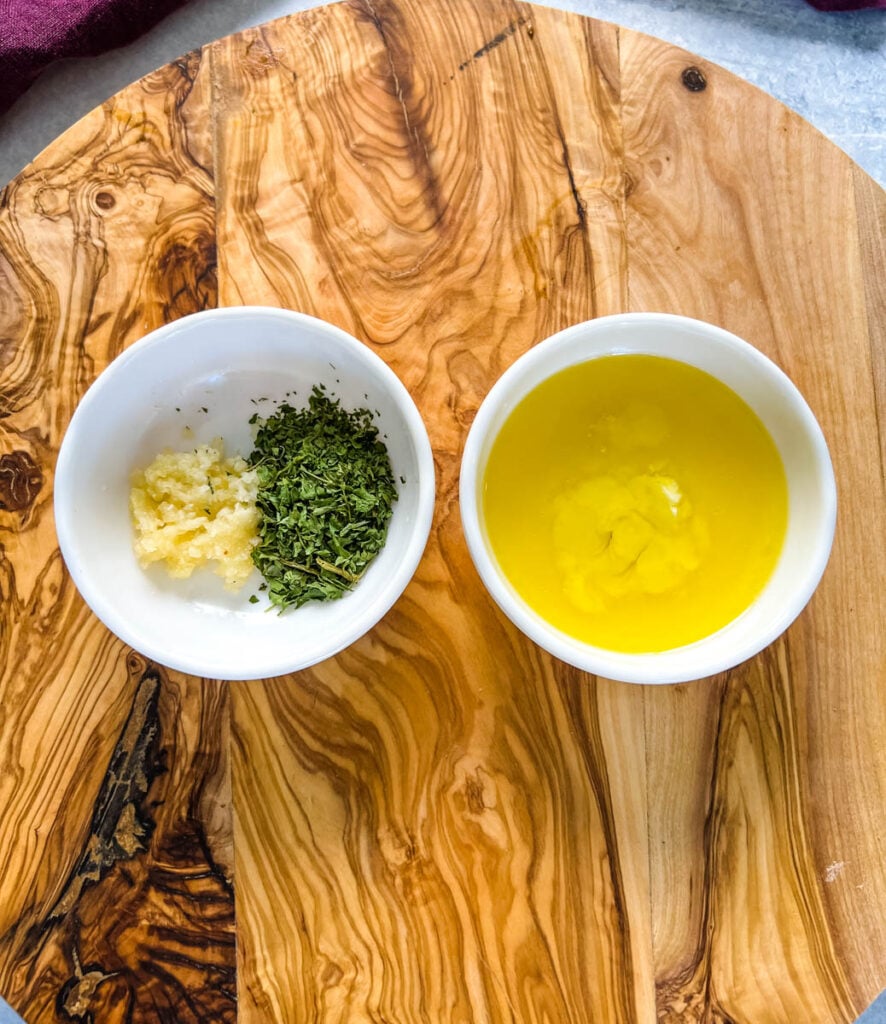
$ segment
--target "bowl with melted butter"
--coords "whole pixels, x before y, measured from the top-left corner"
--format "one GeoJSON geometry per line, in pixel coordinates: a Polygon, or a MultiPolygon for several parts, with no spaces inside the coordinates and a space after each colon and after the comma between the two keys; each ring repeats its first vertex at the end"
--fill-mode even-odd
{"type": "Polygon", "coordinates": [[[833,540],[837,493],[826,442],[812,411],[790,379],[754,346],[713,325],[674,315],[643,313],[605,317],[572,327],[540,343],[515,362],[492,387],[473,422],[463,453],[460,484],[461,515],[469,549],[483,582],[502,610],[527,636],[560,659],[592,673],[629,683],[675,683],[706,677],[745,661],[779,636],[805,607],[824,572],[833,540]]]}

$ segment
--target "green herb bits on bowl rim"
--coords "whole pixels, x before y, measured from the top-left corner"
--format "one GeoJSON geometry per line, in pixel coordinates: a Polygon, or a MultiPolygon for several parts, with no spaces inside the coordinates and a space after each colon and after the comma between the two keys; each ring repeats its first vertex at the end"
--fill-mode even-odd
{"type": "MultiPolygon", "coordinates": [[[[396,601],[415,571],[427,541],[434,503],[434,468],[427,431],[405,386],[371,348],[334,326],[304,314],[270,307],[231,307],[190,315],[156,330],[130,347],[99,376],[79,405],[62,442],[55,476],[55,513],[60,548],[77,588],[96,615],[126,643],[159,663],[190,674],[223,679],[263,678],[297,671],[337,653],[368,631],[396,601]],[[244,503],[250,493],[261,515],[251,561],[257,566],[238,590],[227,589],[208,566],[176,579],[161,562],[142,568],[133,550],[134,528],[129,505],[133,475],[165,452],[205,453],[210,446],[250,464],[231,488],[244,503]]],[[[199,491],[205,482],[213,501],[182,503],[171,526],[188,541],[188,530],[230,514],[217,499],[218,476],[203,480],[191,467],[183,474],[199,491]]]]}

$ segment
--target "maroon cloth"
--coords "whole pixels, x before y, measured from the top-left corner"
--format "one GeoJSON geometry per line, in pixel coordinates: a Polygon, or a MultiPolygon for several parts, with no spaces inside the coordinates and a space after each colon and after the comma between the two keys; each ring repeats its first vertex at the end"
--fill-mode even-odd
{"type": "Polygon", "coordinates": [[[850,11],[875,8],[882,9],[886,9],[886,0],[807,0],[807,2],[820,11],[850,11]]]}
{"type": "MultiPolygon", "coordinates": [[[[92,56],[133,41],[187,0],[0,0],[0,114],[6,111],[47,65],[61,58],[92,56]]],[[[845,11],[866,8],[886,8],[886,0],[806,0],[813,6],[822,11],[845,11]]]]}
{"type": "Polygon", "coordinates": [[[30,85],[47,65],[61,58],[93,56],[131,42],[187,0],[0,0],[0,113],[5,112],[30,85]]]}

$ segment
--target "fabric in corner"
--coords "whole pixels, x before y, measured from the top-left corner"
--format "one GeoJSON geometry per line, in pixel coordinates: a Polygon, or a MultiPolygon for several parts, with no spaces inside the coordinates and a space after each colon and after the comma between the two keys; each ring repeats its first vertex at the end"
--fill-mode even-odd
{"type": "Polygon", "coordinates": [[[106,51],[132,42],[171,12],[184,4],[187,0],[0,0],[0,66],[4,67],[0,80],[0,114],[6,111],[50,63],[63,58],[96,56],[106,51]]]}

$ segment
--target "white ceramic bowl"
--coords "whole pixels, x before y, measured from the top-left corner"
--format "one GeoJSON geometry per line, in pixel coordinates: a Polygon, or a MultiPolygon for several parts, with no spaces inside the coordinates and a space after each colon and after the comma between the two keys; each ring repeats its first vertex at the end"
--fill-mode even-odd
{"type": "Polygon", "coordinates": [[[460,482],[461,517],[471,556],[486,587],[505,614],[537,644],[564,661],[592,673],[621,681],[654,684],[682,682],[705,677],[743,662],[777,638],[804,608],[821,578],[831,550],[836,518],[836,488],[827,446],[817,421],[798,390],[778,367],[751,345],[726,331],[703,322],[668,314],[638,313],[604,317],[573,326],[539,343],[515,362],[494,385],[481,406],[469,432],[462,460],[460,482]],[[504,575],[491,550],[482,520],[482,483],[491,447],[502,425],[523,397],[548,377],[568,367],[602,355],[621,353],[650,354],[676,359],[702,369],[728,385],[757,413],[778,447],[786,472],[789,500],[788,523],[782,553],[768,584],[749,608],[722,629],[694,643],[662,652],[638,654],[614,652],[584,643],[551,626],[523,600],[504,575]]]}
{"type": "Polygon", "coordinates": [[[94,382],[77,408],[62,443],[55,475],[55,517],[60,548],[76,586],[96,615],[127,644],[164,665],[195,675],[224,679],[271,677],[307,667],[345,648],[372,627],[396,601],[416,570],[428,537],[434,502],[434,467],[428,437],[419,412],[401,381],[372,350],[340,329],[310,316],[276,308],[232,307],[197,313],[161,327],[126,349],[94,382]],[[378,412],[375,420],[387,446],[399,492],[385,544],[356,588],[337,601],[309,604],[278,616],[258,589],[262,579],[256,570],[240,593],[225,593],[221,579],[208,569],[198,570],[189,580],[172,580],[160,564],[143,571],[136,562],[128,504],[131,474],[167,447],[178,451],[223,437],[226,453],[250,454],[254,432],[247,422],[254,412],[267,413],[292,390],[305,398],[314,384],[322,383],[349,408],[367,407],[378,412]],[[249,604],[250,594],[259,594],[259,604],[249,604]]]}

